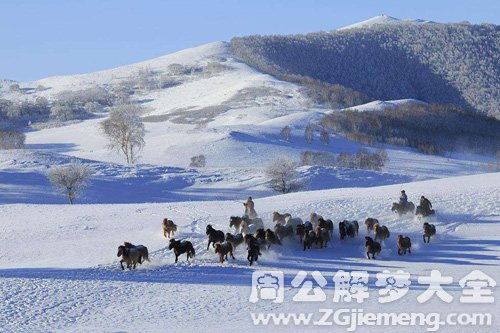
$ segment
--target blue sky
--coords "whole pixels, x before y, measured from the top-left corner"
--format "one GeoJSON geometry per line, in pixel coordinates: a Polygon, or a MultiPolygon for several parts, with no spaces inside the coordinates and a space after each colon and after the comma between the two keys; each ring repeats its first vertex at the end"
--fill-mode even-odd
{"type": "Polygon", "coordinates": [[[0,78],[28,81],[54,75],[81,73],[110,68],[152,58],[186,48],[218,40],[229,40],[234,36],[253,34],[288,34],[330,30],[382,14],[403,18],[419,18],[441,22],[455,22],[467,20],[473,23],[487,22],[499,24],[500,1],[496,0],[421,0],[417,1],[385,0],[348,0],[344,1],[324,0],[250,0],[181,0],[175,1],[116,0],[0,0],[0,78]]]}

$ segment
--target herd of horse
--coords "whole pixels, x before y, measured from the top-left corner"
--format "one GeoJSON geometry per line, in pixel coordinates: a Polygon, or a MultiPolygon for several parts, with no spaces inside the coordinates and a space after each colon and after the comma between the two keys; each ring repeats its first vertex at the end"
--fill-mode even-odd
{"type": "MultiPolygon", "coordinates": [[[[333,221],[315,213],[311,213],[308,220],[304,222],[301,218],[295,217],[287,213],[272,212],[272,219],[274,226],[273,230],[265,227],[262,218],[251,218],[246,215],[242,216],[231,216],[229,220],[229,229],[235,229],[233,233],[215,229],[211,224],[207,225],[205,232],[208,238],[207,251],[212,247],[221,264],[228,260],[228,256],[233,259],[235,250],[240,246],[246,246],[248,263],[252,265],[260,256],[272,246],[282,246],[284,242],[297,238],[304,251],[312,249],[314,245],[320,248],[326,247],[333,240],[334,226],[333,221]]],[[[386,239],[390,237],[390,232],[387,226],[381,225],[377,219],[369,217],[364,222],[369,235],[373,232],[374,237],[366,236],[365,241],[366,258],[375,259],[382,249],[382,245],[386,239]]],[[[195,257],[195,250],[192,243],[187,240],[177,240],[173,237],[177,230],[177,225],[171,220],[164,218],[162,222],[163,234],[165,238],[169,238],[169,250],[173,250],[176,264],[180,255],[186,254],[188,260],[195,257]]],[[[137,265],[149,260],[148,249],[144,246],[126,242],[119,246],[117,256],[121,257],[120,264],[123,271],[123,262],[130,269],[135,269],[137,265]]],[[[338,223],[339,240],[358,237],[359,232],[359,223],[355,220],[344,220],[338,223]]],[[[396,241],[399,256],[411,252],[411,240],[408,236],[398,235],[396,241]]],[[[431,237],[436,234],[436,226],[427,222],[423,222],[423,243],[429,243],[431,237]]],[[[398,207],[394,208],[397,203],[395,203],[392,210],[401,215],[406,213],[413,212],[415,208],[402,210],[398,207]]]]}

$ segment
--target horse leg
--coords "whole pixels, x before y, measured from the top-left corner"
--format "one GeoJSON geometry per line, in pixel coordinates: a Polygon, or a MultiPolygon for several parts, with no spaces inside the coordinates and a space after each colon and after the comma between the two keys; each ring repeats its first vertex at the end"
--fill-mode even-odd
{"type": "Polygon", "coordinates": [[[207,246],[207,250],[208,252],[209,248],[211,242],[209,239],[207,246]]]}
{"type": "Polygon", "coordinates": [[[120,260],[121,269],[124,270],[123,261],[124,260],[120,260]]]}

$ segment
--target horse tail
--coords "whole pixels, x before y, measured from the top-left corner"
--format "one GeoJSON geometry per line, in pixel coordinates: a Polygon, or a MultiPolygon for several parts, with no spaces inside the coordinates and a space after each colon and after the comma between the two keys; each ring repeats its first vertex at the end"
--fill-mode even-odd
{"type": "Polygon", "coordinates": [[[192,259],[193,258],[195,257],[195,250],[192,244],[190,244],[189,249],[189,253],[192,259]]]}
{"type": "Polygon", "coordinates": [[[150,262],[148,249],[145,247],[144,246],[144,250],[145,248],[143,258],[149,262],[150,262]]]}

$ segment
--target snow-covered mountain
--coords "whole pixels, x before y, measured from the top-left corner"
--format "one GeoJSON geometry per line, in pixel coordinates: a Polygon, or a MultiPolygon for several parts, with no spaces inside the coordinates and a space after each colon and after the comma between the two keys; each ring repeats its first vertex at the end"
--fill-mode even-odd
{"type": "MultiPolygon", "coordinates": [[[[399,20],[386,16],[381,16],[341,29],[325,32],[291,35],[248,36],[236,37],[231,40],[231,47],[237,58],[262,71],[292,82],[305,82],[313,80],[344,87],[379,100],[392,100],[416,98],[429,103],[450,104],[500,118],[498,105],[500,86],[497,57],[499,41],[498,26],[491,24],[476,25],[465,23],[436,24],[421,20],[399,20]]],[[[359,100],[358,104],[366,103],[366,100],[359,100]]]]}
{"type": "Polygon", "coordinates": [[[366,20],[359,22],[337,29],[338,30],[342,30],[358,28],[369,28],[376,25],[390,25],[413,24],[418,24],[437,23],[432,21],[419,19],[400,19],[383,14],[382,15],[376,16],[366,20]]]}

